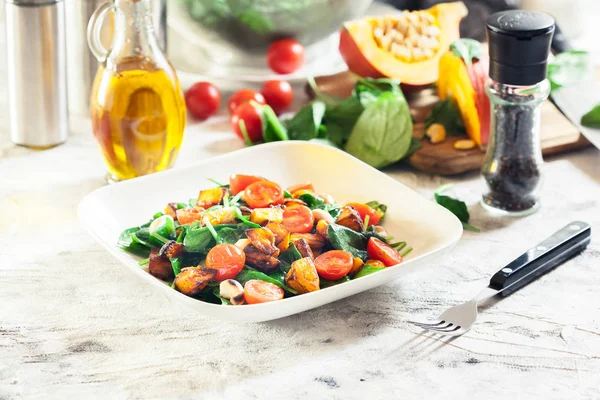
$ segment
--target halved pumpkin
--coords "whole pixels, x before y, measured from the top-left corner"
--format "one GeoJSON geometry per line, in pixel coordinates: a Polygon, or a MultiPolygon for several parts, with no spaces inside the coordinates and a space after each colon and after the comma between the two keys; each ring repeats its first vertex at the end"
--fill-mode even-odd
{"type": "Polygon", "coordinates": [[[427,10],[415,11],[405,11],[397,16],[373,17],[344,23],[340,36],[339,50],[350,70],[360,76],[377,78],[386,77],[399,79],[403,84],[418,86],[430,84],[438,80],[439,60],[448,49],[450,44],[459,38],[459,24],[462,18],[467,15],[467,7],[461,2],[439,4],[427,10]]]}

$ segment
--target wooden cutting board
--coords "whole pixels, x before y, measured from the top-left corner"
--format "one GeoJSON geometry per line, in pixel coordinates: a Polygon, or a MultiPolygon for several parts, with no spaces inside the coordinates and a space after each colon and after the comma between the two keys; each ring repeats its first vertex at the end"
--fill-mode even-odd
{"type": "MultiPolygon", "coordinates": [[[[444,142],[433,145],[426,139],[421,140],[423,147],[408,158],[408,163],[413,167],[421,171],[441,175],[454,175],[472,171],[479,170],[483,164],[484,152],[478,149],[464,150],[457,150],[452,146],[456,140],[465,139],[465,136],[454,136],[447,138],[444,142]]],[[[545,156],[577,150],[591,145],[579,132],[575,126],[548,100],[542,106],[542,120],[541,137],[542,151],[545,156]]],[[[413,135],[418,138],[423,136],[424,125],[423,123],[431,108],[439,99],[433,89],[428,89],[413,93],[405,93],[415,121],[413,135]]],[[[314,78],[318,87],[323,92],[344,97],[349,96],[356,81],[348,71],[333,75],[314,78]]]]}

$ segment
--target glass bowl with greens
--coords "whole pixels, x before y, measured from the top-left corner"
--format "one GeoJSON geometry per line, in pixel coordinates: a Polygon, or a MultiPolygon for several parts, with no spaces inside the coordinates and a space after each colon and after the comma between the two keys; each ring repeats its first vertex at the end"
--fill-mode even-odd
{"type": "Polygon", "coordinates": [[[264,66],[264,56],[270,43],[280,38],[294,38],[302,43],[307,49],[307,59],[318,56],[318,51],[309,51],[339,29],[344,21],[354,19],[363,15],[373,0],[176,0],[173,4],[178,15],[186,21],[173,21],[180,28],[185,24],[189,29],[185,37],[200,46],[209,60],[218,64],[238,64],[243,63],[250,67],[264,66]]]}

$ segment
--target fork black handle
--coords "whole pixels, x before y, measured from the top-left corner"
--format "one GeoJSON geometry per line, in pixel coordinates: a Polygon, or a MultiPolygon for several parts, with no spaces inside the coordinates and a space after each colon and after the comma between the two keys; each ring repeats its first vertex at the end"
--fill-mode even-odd
{"type": "Polygon", "coordinates": [[[591,228],[589,224],[579,221],[574,221],[526,252],[496,273],[490,280],[489,288],[501,291],[502,296],[507,296],[524,286],[585,249],[591,240],[591,228]]]}

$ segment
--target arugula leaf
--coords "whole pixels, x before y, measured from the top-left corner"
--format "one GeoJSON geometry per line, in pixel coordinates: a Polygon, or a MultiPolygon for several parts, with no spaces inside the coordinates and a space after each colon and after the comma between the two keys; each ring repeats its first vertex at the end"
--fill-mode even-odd
{"type": "Polygon", "coordinates": [[[466,204],[462,201],[458,200],[446,195],[441,194],[453,186],[449,184],[440,187],[434,192],[434,196],[437,203],[447,209],[455,215],[462,223],[464,228],[472,231],[479,232],[479,229],[475,227],[468,224],[470,217],[466,204]]]}
{"type": "Polygon", "coordinates": [[[457,135],[466,133],[466,131],[463,120],[456,102],[453,98],[448,98],[436,104],[431,110],[425,120],[425,130],[430,126],[435,123],[443,125],[449,135],[457,135]]]}
{"type": "Polygon", "coordinates": [[[333,223],[329,225],[327,234],[330,242],[333,248],[339,250],[344,250],[351,253],[355,257],[360,257],[363,261],[367,259],[366,243],[367,241],[365,236],[358,232],[337,224],[333,223]]]}
{"type": "Polygon", "coordinates": [[[263,141],[267,142],[282,141],[289,140],[288,133],[286,128],[281,122],[271,107],[267,105],[262,106],[263,137],[263,141]]]}
{"type": "Polygon", "coordinates": [[[547,77],[550,82],[552,91],[564,86],[568,86],[576,83],[587,77],[591,73],[591,68],[590,58],[588,52],[575,50],[576,51],[569,51],[558,54],[551,59],[548,65],[547,77]]]}
{"type": "Polygon", "coordinates": [[[450,45],[450,50],[453,51],[454,55],[462,58],[467,66],[471,65],[473,59],[479,59],[481,56],[481,45],[479,41],[472,39],[465,38],[457,40],[450,45]]]}
{"type": "Polygon", "coordinates": [[[345,147],[345,151],[376,168],[381,168],[398,161],[406,155],[410,147],[412,136],[413,125],[408,105],[403,97],[390,92],[381,94],[377,101],[369,104],[356,123],[345,147]]]}
{"type": "Polygon", "coordinates": [[[582,126],[594,128],[600,128],[600,104],[596,104],[592,109],[582,116],[580,122],[582,126]]]}
{"type": "Polygon", "coordinates": [[[320,101],[315,101],[310,104],[302,108],[292,119],[287,121],[287,126],[289,139],[294,140],[310,140],[319,136],[319,128],[323,120],[325,113],[326,107],[324,103],[320,101]]]}

